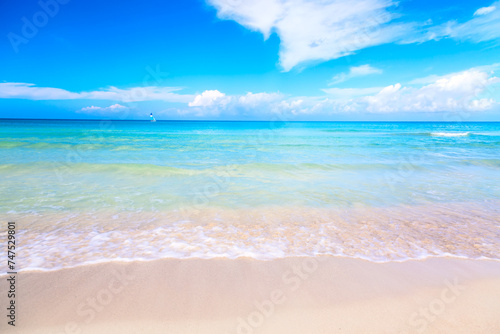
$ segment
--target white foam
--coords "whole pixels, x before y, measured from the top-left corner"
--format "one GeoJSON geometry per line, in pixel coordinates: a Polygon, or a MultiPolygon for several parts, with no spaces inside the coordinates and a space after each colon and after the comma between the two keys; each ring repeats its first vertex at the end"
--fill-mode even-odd
{"type": "Polygon", "coordinates": [[[80,225],[59,216],[58,221],[64,223],[38,226],[18,227],[19,238],[23,241],[19,249],[18,270],[54,270],[81,265],[114,261],[145,261],[166,258],[186,259],[191,258],[225,258],[234,259],[244,257],[260,260],[270,260],[288,257],[317,256],[339,256],[364,259],[375,262],[402,261],[444,256],[453,257],[497,259],[500,253],[500,232],[493,217],[499,215],[493,209],[500,206],[488,202],[484,206],[460,204],[454,206],[408,207],[347,211],[344,216],[338,211],[305,208],[280,211],[275,209],[260,214],[268,220],[258,221],[247,211],[237,214],[233,211],[213,214],[216,219],[204,216],[203,223],[197,224],[183,221],[171,222],[172,217],[151,217],[143,213],[129,216],[118,223],[102,218],[80,217],[80,225]],[[248,222],[244,222],[245,217],[250,217],[248,222]]]}
{"type": "Polygon", "coordinates": [[[469,132],[433,132],[432,131],[431,136],[449,137],[458,137],[467,136],[471,133],[469,132]]]}

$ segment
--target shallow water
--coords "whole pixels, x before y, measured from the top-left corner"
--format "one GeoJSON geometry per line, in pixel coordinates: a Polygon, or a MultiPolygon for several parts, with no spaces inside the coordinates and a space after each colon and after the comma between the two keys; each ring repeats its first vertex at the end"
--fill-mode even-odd
{"type": "Polygon", "coordinates": [[[379,261],[446,255],[499,258],[500,144],[500,123],[472,123],[234,122],[13,121],[0,120],[0,169],[1,189],[0,212],[11,220],[16,219],[24,241],[26,268],[51,268],[100,260],[169,257],[247,256],[264,259],[287,256],[325,254],[361,257],[379,261]]]}

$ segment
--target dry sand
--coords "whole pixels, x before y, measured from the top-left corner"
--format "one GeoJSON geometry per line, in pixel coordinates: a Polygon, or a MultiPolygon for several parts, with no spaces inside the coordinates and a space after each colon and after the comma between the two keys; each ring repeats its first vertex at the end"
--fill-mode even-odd
{"type": "Polygon", "coordinates": [[[441,258],[395,263],[374,263],[357,259],[322,257],[318,258],[290,258],[271,261],[215,259],[169,259],[144,262],[112,263],[98,264],[47,272],[22,272],[18,275],[16,327],[8,326],[6,316],[6,276],[1,277],[3,320],[0,325],[0,333],[121,333],[229,333],[399,333],[500,333],[500,262],[441,258]]]}

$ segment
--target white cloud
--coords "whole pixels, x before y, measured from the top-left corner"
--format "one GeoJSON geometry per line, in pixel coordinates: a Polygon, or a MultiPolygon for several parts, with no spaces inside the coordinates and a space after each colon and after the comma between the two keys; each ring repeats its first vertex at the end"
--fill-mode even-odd
{"type": "Polygon", "coordinates": [[[352,54],[358,50],[368,47],[396,41],[402,38],[410,29],[410,25],[390,22],[397,16],[388,10],[396,4],[389,0],[354,0],[350,1],[326,0],[318,1],[296,0],[206,0],[217,9],[218,16],[222,19],[231,19],[252,30],[259,31],[267,38],[273,31],[277,33],[280,39],[280,63],[284,70],[288,71],[299,64],[314,61],[324,61],[352,54]]]}
{"type": "Polygon", "coordinates": [[[500,0],[487,7],[483,7],[476,10],[471,19],[462,23],[455,20],[436,26],[430,27],[420,36],[414,36],[405,40],[404,43],[423,42],[433,40],[439,40],[445,38],[451,38],[459,40],[466,40],[476,43],[488,41],[499,40],[500,38],[500,11],[496,10],[500,4],[500,0]]]}
{"type": "Polygon", "coordinates": [[[225,106],[250,108],[275,101],[283,97],[282,94],[276,93],[255,93],[249,92],[245,95],[237,96],[229,96],[217,90],[207,90],[196,96],[193,101],[188,103],[188,106],[193,107],[227,107],[225,106]]]}
{"type": "MultiPolygon", "coordinates": [[[[284,70],[288,71],[297,66],[313,62],[325,61],[353,54],[357,51],[369,47],[389,43],[413,43],[446,38],[471,41],[475,43],[500,39],[500,1],[496,1],[489,6],[477,9],[468,21],[460,22],[455,20],[434,26],[431,19],[421,23],[411,22],[401,23],[393,20],[401,15],[395,13],[396,1],[388,0],[355,0],[349,1],[325,0],[205,0],[216,9],[218,18],[233,20],[249,29],[260,32],[267,38],[274,32],[280,37],[280,64],[284,70]]],[[[335,80],[347,80],[347,74],[341,75],[335,80]]]]}
{"type": "Polygon", "coordinates": [[[279,93],[255,93],[249,92],[244,95],[237,95],[229,96],[217,90],[207,90],[196,96],[193,101],[188,103],[189,109],[180,111],[184,114],[190,113],[199,116],[215,116],[224,113],[238,116],[236,115],[244,113],[247,111],[254,111],[259,109],[264,109],[268,110],[268,108],[283,100],[283,95],[279,93]]]}
{"type": "Polygon", "coordinates": [[[57,100],[76,99],[81,98],[80,94],[67,91],[63,89],[47,87],[37,87],[33,84],[27,83],[23,83],[8,82],[4,83],[0,83],[0,98],[15,98],[35,100],[57,100]]]}
{"type": "Polygon", "coordinates": [[[331,88],[322,90],[328,94],[327,99],[321,101],[310,99],[304,103],[307,110],[313,110],[318,113],[342,113],[357,114],[368,113],[431,112],[478,112],[490,110],[500,105],[495,99],[496,89],[500,87],[500,78],[493,75],[492,68],[497,68],[497,63],[443,76],[431,76],[421,79],[421,87],[405,86],[398,83],[384,87],[362,88],[331,88]]]}
{"type": "Polygon", "coordinates": [[[157,100],[171,102],[187,102],[192,100],[193,96],[173,93],[181,89],[174,87],[157,87],[153,86],[145,87],[135,87],[127,89],[122,89],[112,86],[101,90],[85,92],[71,92],[60,88],[44,87],[39,87],[30,83],[18,83],[9,82],[5,83],[0,83],[0,98],[17,98],[35,100],[73,100],[77,99],[96,100],[109,100],[127,102],[133,102],[157,100]]]}
{"type": "Polygon", "coordinates": [[[215,105],[225,105],[229,102],[229,98],[227,98],[225,94],[217,90],[205,90],[202,94],[196,95],[193,101],[188,103],[189,107],[207,107],[215,105]]]}
{"type": "Polygon", "coordinates": [[[293,115],[308,113],[309,113],[310,109],[306,104],[303,99],[297,98],[296,99],[292,99],[288,101],[286,100],[281,101],[278,105],[271,109],[273,110],[280,113],[287,112],[292,114],[293,115]]]}
{"type": "Polygon", "coordinates": [[[328,115],[337,113],[348,114],[377,113],[418,112],[478,112],[488,110],[499,105],[494,96],[494,89],[500,82],[500,78],[494,76],[491,70],[497,68],[497,63],[443,76],[435,77],[433,81],[423,84],[419,87],[406,87],[398,83],[384,87],[354,88],[331,88],[322,90],[329,95],[321,97],[291,97],[287,99],[275,100],[268,105],[267,109],[274,112],[293,115],[307,114],[328,115]]]}
{"type": "Polygon", "coordinates": [[[206,1],[217,9],[219,18],[234,20],[240,24],[252,30],[262,32],[267,39],[277,22],[284,13],[284,7],[282,1],[278,0],[211,0],[206,1]]]}
{"type": "MultiPolygon", "coordinates": [[[[425,77],[419,78],[414,79],[409,82],[409,84],[416,85],[425,85],[433,83],[441,79],[447,79],[460,74],[464,71],[458,72],[441,75],[437,75],[433,74],[425,77]]],[[[495,64],[479,66],[471,68],[467,71],[471,71],[482,72],[492,74],[500,69],[500,63],[493,63],[495,64]]]]}
{"type": "Polygon", "coordinates": [[[238,97],[238,104],[243,107],[249,108],[256,107],[260,105],[270,103],[274,101],[281,100],[283,97],[283,95],[278,93],[252,93],[250,92],[245,95],[238,97]]]}
{"type": "MultiPolygon", "coordinates": [[[[207,90],[197,95],[179,95],[172,100],[184,102],[184,107],[174,110],[179,114],[189,114],[197,117],[214,118],[220,116],[239,118],[256,118],[265,119],[274,114],[287,115],[294,117],[305,117],[309,115],[321,115],[328,119],[328,115],[339,113],[354,115],[368,112],[377,113],[417,112],[480,111],[491,110],[499,105],[500,79],[493,74],[500,68],[500,63],[472,68],[461,72],[438,76],[434,75],[414,80],[405,86],[399,83],[383,87],[353,88],[323,88],[324,96],[287,96],[278,92],[250,92],[240,95],[228,95],[217,90],[207,90]]],[[[130,100],[126,95],[134,89],[123,90],[112,87],[99,91],[76,93],[57,88],[43,87],[21,83],[0,83],[0,98],[22,98],[36,100],[92,99],[97,100],[119,99],[130,100]]],[[[79,113],[99,113],[108,114],[126,111],[127,107],[116,102],[108,107],[91,106],[80,109],[79,113]]],[[[170,90],[165,91],[155,88],[151,88],[151,95],[141,98],[144,102],[147,98],[170,102],[170,90]]]]}
{"type": "Polygon", "coordinates": [[[125,106],[119,104],[115,104],[108,107],[103,107],[91,106],[82,108],[76,112],[81,113],[88,113],[93,114],[91,113],[103,114],[114,113],[118,113],[125,110],[128,110],[129,108],[125,106]]]}
{"type": "Polygon", "coordinates": [[[491,76],[487,73],[472,69],[453,75],[439,78],[435,82],[419,88],[414,88],[402,87],[399,83],[385,88],[375,95],[362,98],[361,101],[366,103],[366,110],[372,112],[395,112],[406,111],[417,112],[462,111],[481,111],[489,109],[498,103],[491,97],[480,97],[491,85],[500,82],[499,78],[491,76]]]}
{"type": "Polygon", "coordinates": [[[333,114],[347,114],[351,115],[367,113],[430,112],[443,112],[460,111],[475,112],[489,110],[498,105],[492,93],[492,86],[500,83],[500,79],[494,76],[491,70],[497,68],[497,64],[488,65],[442,76],[431,76],[420,79],[420,84],[414,83],[408,87],[398,83],[384,87],[352,88],[328,88],[322,90],[328,95],[322,96],[288,96],[278,93],[248,93],[244,95],[227,95],[218,91],[206,91],[196,97],[194,101],[188,104],[192,107],[181,112],[192,114],[199,117],[221,116],[252,117],[258,116],[264,119],[273,114],[288,115],[291,119],[297,117],[322,116],[326,118],[333,114]]]}
{"type": "Polygon", "coordinates": [[[495,6],[490,6],[488,7],[483,7],[478,9],[474,14],[474,16],[476,16],[485,15],[490,13],[497,9],[496,8],[495,6]]]}
{"type": "Polygon", "coordinates": [[[382,70],[371,66],[368,64],[364,65],[354,67],[350,67],[348,72],[346,73],[341,73],[333,77],[331,82],[329,83],[332,84],[336,84],[344,82],[352,78],[369,75],[374,74],[381,74],[382,70]]]}

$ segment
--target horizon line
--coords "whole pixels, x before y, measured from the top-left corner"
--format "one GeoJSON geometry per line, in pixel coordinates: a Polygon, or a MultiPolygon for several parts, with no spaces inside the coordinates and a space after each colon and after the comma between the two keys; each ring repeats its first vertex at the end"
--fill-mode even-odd
{"type": "MultiPolygon", "coordinates": [[[[361,123],[365,122],[378,123],[500,123],[500,120],[496,121],[441,121],[431,120],[427,121],[423,120],[278,120],[215,120],[217,119],[209,120],[160,120],[156,119],[156,122],[282,122],[286,123],[323,122],[354,123],[361,123]]],[[[128,120],[118,119],[72,119],[68,118],[64,119],[54,118],[0,118],[0,121],[77,121],[90,121],[94,122],[101,121],[126,122],[139,122],[154,123],[147,119],[138,119],[136,120],[132,119],[128,120]]]]}

